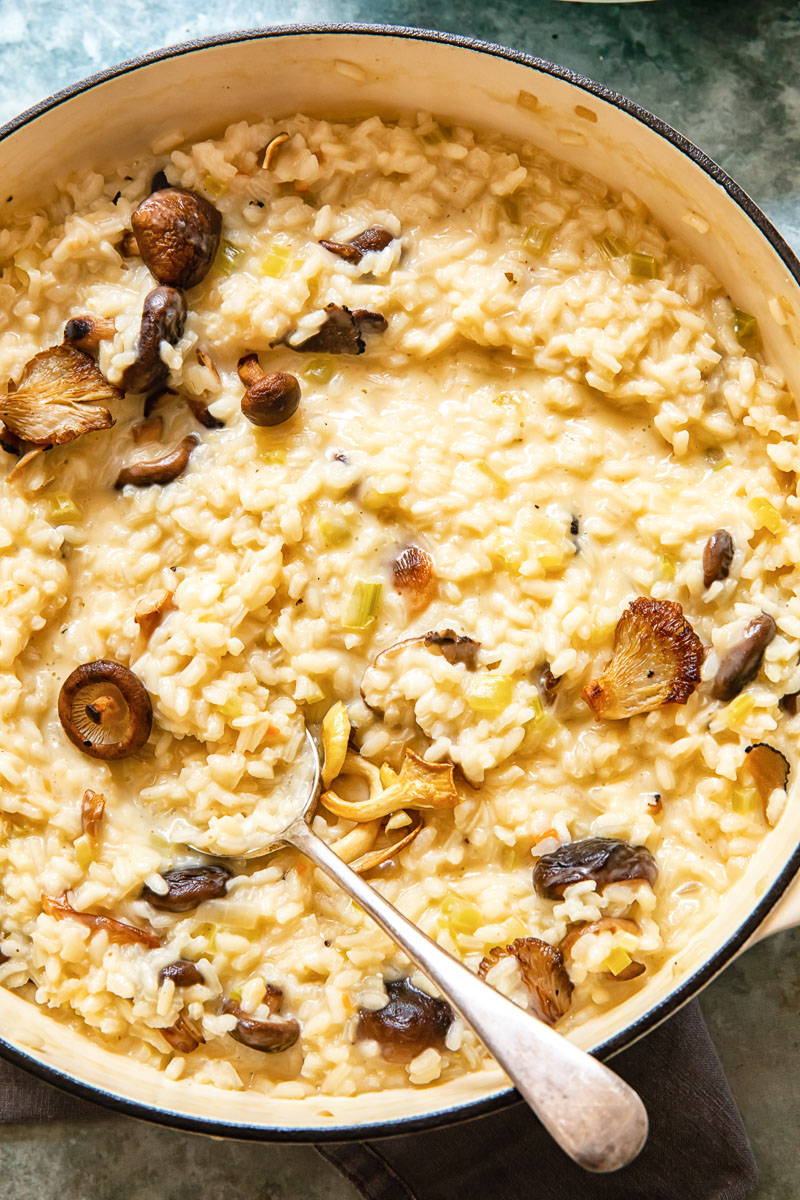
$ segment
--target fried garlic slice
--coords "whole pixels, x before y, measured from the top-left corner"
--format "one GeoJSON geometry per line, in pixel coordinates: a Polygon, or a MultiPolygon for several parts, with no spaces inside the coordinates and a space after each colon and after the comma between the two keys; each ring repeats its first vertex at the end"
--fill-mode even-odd
{"type": "Polygon", "coordinates": [[[685,704],[699,682],[705,650],[677,602],[640,597],[630,604],[616,625],[613,656],[605,671],[583,689],[582,696],[597,718],[622,719],[652,711],[669,702],[685,704]]]}

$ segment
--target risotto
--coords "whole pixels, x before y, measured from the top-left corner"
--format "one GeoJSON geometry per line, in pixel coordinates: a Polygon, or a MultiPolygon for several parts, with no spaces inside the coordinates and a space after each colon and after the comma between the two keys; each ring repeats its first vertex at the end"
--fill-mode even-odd
{"type": "Polygon", "coordinates": [[[0,359],[4,497],[0,519],[0,862],[0,982],[110,1049],[197,1084],[297,1098],[429,1085],[487,1066],[483,1046],[359,908],[290,848],[248,863],[213,852],[270,841],[307,775],[306,728],[324,748],[323,792],[312,827],[419,927],[495,986],[565,1033],[631,995],[705,926],[785,808],[800,670],[795,406],[780,373],[764,360],[757,323],[635,199],[548,157],[538,149],[420,116],[336,124],[304,118],[230,126],[222,138],[186,147],[178,134],[135,163],[62,181],[48,210],[16,213],[0,231],[0,359]]]}

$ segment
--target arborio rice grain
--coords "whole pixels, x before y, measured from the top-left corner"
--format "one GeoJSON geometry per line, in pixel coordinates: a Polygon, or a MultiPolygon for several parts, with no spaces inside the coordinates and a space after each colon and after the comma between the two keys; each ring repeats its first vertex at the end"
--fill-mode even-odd
{"type": "MultiPolygon", "coordinates": [[[[174,817],[234,833],[335,701],[345,703],[356,746],[390,787],[408,751],[457,767],[458,806],[421,813],[422,831],[369,878],[392,902],[473,969],[493,948],[534,936],[553,948],[581,923],[623,918],[577,940],[564,962],[575,991],[560,1029],[618,1002],[693,938],[781,815],[786,793],[756,794],[745,750],[759,741],[784,750],[797,722],[778,702],[800,688],[796,413],[779,372],[763,362],[756,325],[629,192],[621,195],[526,146],[438,124],[424,113],[415,121],[332,124],[307,118],[231,126],[222,138],[65,181],[47,212],[20,213],[0,230],[0,374],[15,382],[35,354],[61,342],[67,320],[88,313],[115,323],[96,354],[100,371],[116,386],[135,357],[142,303],[155,282],[141,259],[118,249],[155,172],[211,201],[223,218],[221,251],[206,278],[187,293],[188,317],[176,345],[160,344],[169,388],[143,433],[143,396],[128,394],[114,403],[115,426],[34,456],[6,486],[0,513],[1,982],[111,1048],[179,1077],[227,1089],[253,1088],[287,1098],[443,1082],[485,1064],[486,1054],[461,1022],[406,1063],[387,1061],[374,1040],[356,1038],[358,1013],[383,1009],[387,983],[409,975],[409,964],[353,903],[292,850],[236,870],[223,893],[180,913],[156,907],[166,871],[204,861],[163,835],[174,817]],[[608,664],[620,615],[636,597],[678,601],[708,654],[689,701],[622,719],[596,719],[580,693],[608,664]],[[77,664],[111,658],[137,674],[153,703],[153,730],[142,751],[120,762],[91,759],[66,739],[56,712],[60,685],[77,664]],[[536,893],[530,875],[538,856],[589,836],[646,845],[659,866],[657,883],[576,881],[554,900],[536,893]],[[244,353],[300,379],[301,407],[286,423],[260,429],[243,418],[236,362],[244,353]],[[719,662],[762,611],[778,623],[757,675],[729,704],[710,697],[719,662]],[[321,330],[329,303],[383,315],[388,327],[366,329],[362,356],[296,350],[321,330]],[[267,1056],[233,1038],[240,1015],[266,1018],[272,988],[283,989],[279,1017],[299,1021],[301,1036],[288,1050],[267,1056]],[[113,489],[120,468],[170,450],[191,431],[201,436],[184,472],[171,484],[113,489]],[[436,629],[480,643],[473,669],[417,641],[393,669],[369,668],[379,651],[436,629]],[[42,903],[65,894],[72,908],[154,931],[156,946],[131,945],[42,903]],[[704,586],[703,546],[720,527],[734,540],[730,574],[704,586]],[[433,579],[416,596],[391,566],[411,544],[429,556],[433,579]],[[349,242],[378,225],[390,240],[353,262],[319,244],[349,242]],[[81,805],[87,788],[106,797],[96,845],[81,828],[81,805]],[[150,594],[171,594],[165,614],[147,637],[133,615],[150,594]],[[195,964],[200,977],[183,987],[158,973],[181,959],[195,964]],[[197,1049],[182,1049],[162,1035],[186,1020],[197,1033],[197,1049]],[[632,961],[647,969],[637,982],[616,979],[632,961]],[[264,147],[286,131],[264,170],[264,147]],[[216,421],[196,423],[197,401],[216,421]]],[[[501,958],[489,980],[523,1005],[531,999],[515,957],[501,958]]],[[[333,843],[357,827],[320,806],[313,827],[333,843]]],[[[345,779],[332,782],[337,795],[358,799],[345,779]]]]}

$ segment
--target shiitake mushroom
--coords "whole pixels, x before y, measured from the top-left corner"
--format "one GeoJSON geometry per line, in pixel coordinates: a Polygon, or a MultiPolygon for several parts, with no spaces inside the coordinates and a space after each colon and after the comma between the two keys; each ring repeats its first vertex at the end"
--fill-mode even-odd
{"type": "Polygon", "coordinates": [[[612,838],[595,837],[565,844],[539,858],[533,870],[533,883],[537,894],[543,898],[553,900],[562,899],[567,888],[578,881],[593,880],[599,890],[612,883],[642,880],[654,886],[659,872],[654,857],[646,847],[632,845],[622,840],[612,838]]]}
{"type": "Polygon", "coordinates": [[[141,898],[158,910],[173,912],[184,912],[192,910],[205,901],[221,897],[226,894],[231,871],[221,866],[202,866],[177,868],[162,872],[161,876],[167,885],[166,893],[159,893],[145,886],[141,893],[141,898]]]}
{"type": "Polygon", "coordinates": [[[99,660],[77,666],[64,681],[58,698],[58,715],[65,732],[74,745],[92,757],[105,760],[121,759],[137,752],[148,739],[152,724],[152,704],[143,683],[130,669],[112,660],[99,660]]]}
{"type": "Polygon", "coordinates": [[[358,1039],[368,1039],[378,1042],[382,1056],[387,1062],[407,1064],[427,1048],[443,1049],[448,1030],[454,1019],[453,1010],[446,1001],[434,998],[414,987],[407,978],[385,982],[384,987],[389,998],[387,1004],[379,1010],[360,1009],[356,1035],[358,1039]]]}
{"type": "Polygon", "coordinates": [[[142,259],[159,283],[186,290],[200,283],[212,265],[218,249],[222,225],[221,215],[215,207],[196,193],[183,188],[167,187],[154,192],[139,204],[131,215],[131,226],[142,259]]]}

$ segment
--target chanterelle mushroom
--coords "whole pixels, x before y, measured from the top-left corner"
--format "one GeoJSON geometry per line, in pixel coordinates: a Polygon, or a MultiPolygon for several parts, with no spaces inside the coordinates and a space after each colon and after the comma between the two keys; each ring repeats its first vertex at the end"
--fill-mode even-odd
{"type": "Polygon", "coordinates": [[[58,700],[58,715],[65,732],[76,746],[91,757],[108,760],[126,757],[138,751],[148,739],[152,724],[152,707],[148,693],[138,676],[121,664],[110,660],[98,660],[76,667],[63,683],[58,700]]]}
{"type": "Polygon", "coordinates": [[[159,283],[182,289],[190,289],[202,281],[213,263],[218,248],[222,225],[221,214],[207,200],[193,192],[182,188],[168,187],[155,192],[140,203],[131,215],[131,224],[142,259],[159,283]]]}
{"type": "Polygon", "coordinates": [[[553,1025],[568,1011],[571,1002],[572,984],[566,971],[561,951],[536,937],[517,938],[511,945],[494,947],[482,960],[478,969],[479,977],[485,979],[487,974],[501,959],[511,956],[517,960],[523,982],[528,992],[530,1009],[545,1023],[553,1025]]]}
{"type": "Polygon", "coordinates": [[[12,434],[33,446],[44,447],[67,443],[86,433],[109,428],[115,423],[109,411],[97,402],[109,403],[121,399],[121,391],[106,380],[91,357],[68,343],[50,348],[38,354],[26,364],[16,390],[10,390],[0,401],[0,418],[12,434]]]}
{"type": "Polygon", "coordinates": [[[669,702],[685,704],[699,682],[705,649],[686,618],[679,603],[640,597],[632,602],[617,623],[613,656],[602,675],[590,682],[582,691],[583,698],[598,718],[621,719],[654,710],[669,702]]]}
{"type": "Polygon", "coordinates": [[[461,799],[453,783],[453,765],[448,763],[429,763],[407,748],[398,777],[386,788],[381,784],[379,769],[352,751],[347,753],[341,775],[360,775],[367,780],[370,791],[368,798],[362,801],[346,801],[329,789],[322,795],[321,801],[329,811],[340,817],[358,822],[374,820],[400,809],[446,809],[455,807],[461,799]]]}

